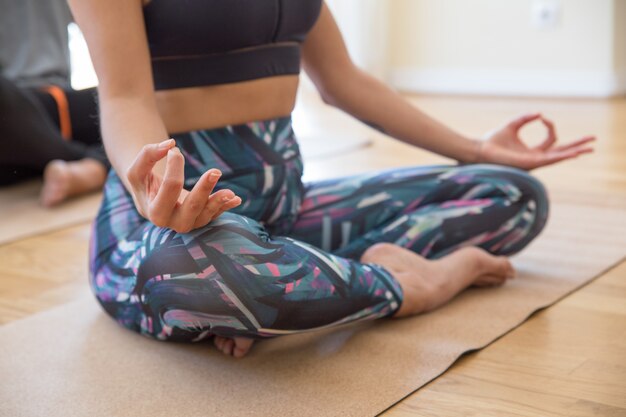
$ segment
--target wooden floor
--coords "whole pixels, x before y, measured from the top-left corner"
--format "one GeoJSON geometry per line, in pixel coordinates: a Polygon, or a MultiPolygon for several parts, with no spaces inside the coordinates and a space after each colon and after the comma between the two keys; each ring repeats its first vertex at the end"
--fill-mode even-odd
{"type": "MultiPolygon", "coordinates": [[[[479,352],[465,356],[442,376],[387,411],[388,416],[626,416],[626,261],[587,286],[548,309],[536,314],[521,326],[479,352]]],[[[546,183],[554,200],[590,199],[600,205],[615,199],[626,201],[626,100],[549,100],[434,97],[411,97],[412,101],[423,109],[461,131],[474,135],[480,135],[519,113],[538,110],[553,118],[564,141],[591,133],[599,135],[597,152],[592,156],[535,172],[546,183]]],[[[87,251],[90,226],[84,224],[0,246],[0,324],[11,322],[74,299],[87,291],[87,251]]],[[[396,166],[442,162],[446,160],[389,140],[333,111],[323,109],[315,99],[303,99],[295,115],[297,133],[324,135],[367,135],[373,138],[372,146],[351,153],[308,163],[304,177],[314,179],[396,166]]],[[[533,142],[540,139],[540,129],[530,128],[524,132],[533,142]]]]}

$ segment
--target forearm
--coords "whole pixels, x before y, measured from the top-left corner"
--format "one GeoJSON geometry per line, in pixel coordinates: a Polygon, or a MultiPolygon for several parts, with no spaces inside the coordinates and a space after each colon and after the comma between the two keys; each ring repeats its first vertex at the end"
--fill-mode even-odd
{"type": "MultiPolygon", "coordinates": [[[[148,98],[129,96],[105,97],[101,96],[100,101],[102,135],[106,151],[113,167],[129,190],[129,185],[125,174],[141,149],[145,144],[157,143],[167,139],[168,134],[154,101],[148,98]]],[[[155,172],[162,175],[164,171],[164,162],[156,164],[155,172]]]]}
{"type": "Polygon", "coordinates": [[[327,103],[341,109],[362,121],[392,137],[407,143],[462,162],[477,162],[479,147],[477,141],[468,138],[454,131],[416,108],[400,95],[384,84],[373,77],[355,67],[348,76],[337,77],[335,84],[327,87],[326,91],[322,91],[322,96],[327,103]]]}
{"type": "Polygon", "coordinates": [[[168,136],[166,129],[157,109],[153,83],[150,56],[146,35],[142,4],[142,0],[69,0],[72,12],[84,34],[99,81],[98,89],[101,117],[100,121],[104,145],[112,165],[126,186],[130,190],[126,173],[144,145],[165,140],[168,136]]]}

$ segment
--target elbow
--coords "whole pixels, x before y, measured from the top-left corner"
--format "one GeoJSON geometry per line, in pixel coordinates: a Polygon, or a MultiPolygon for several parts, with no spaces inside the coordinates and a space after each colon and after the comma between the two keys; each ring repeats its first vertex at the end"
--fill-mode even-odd
{"type": "Polygon", "coordinates": [[[324,103],[334,107],[341,108],[350,101],[355,94],[354,93],[367,87],[364,84],[367,79],[363,77],[363,73],[352,65],[342,70],[338,70],[330,76],[328,76],[321,82],[316,83],[316,86],[324,103]]]}
{"type": "Polygon", "coordinates": [[[347,81],[350,78],[337,75],[335,78],[326,80],[322,83],[317,83],[316,86],[322,100],[326,104],[340,109],[344,100],[341,98],[345,97],[347,89],[347,81]]]}
{"type": "Polygon", "coordinates": [[[325,104],[330,106],[337,107],[337,101],[334,95],[323,89],[319,89],[320,97],[325,104]]]}

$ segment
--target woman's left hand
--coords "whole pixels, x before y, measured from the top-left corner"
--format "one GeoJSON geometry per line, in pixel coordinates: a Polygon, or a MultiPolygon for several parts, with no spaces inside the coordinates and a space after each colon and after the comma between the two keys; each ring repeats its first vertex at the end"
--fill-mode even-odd
{"type": "Polygon", "coordinates": [[[485,141],[479,142],[478,163],[490,163],[511,166],[527,170],[549,165],[565,160],[574,158],[582,154],[589,153],[594,150],[589,144],[597,138],[593,136],[587,136],[564,145],[557,146],[557,137],[553,123],[539,114],[530,114],[519,117],[503,127],[489,134],[485,141]],[[547,129],[547,138],[540,144],[530,148],[520,139],[519,132],[523,126],[539,119],[547,129]]]}

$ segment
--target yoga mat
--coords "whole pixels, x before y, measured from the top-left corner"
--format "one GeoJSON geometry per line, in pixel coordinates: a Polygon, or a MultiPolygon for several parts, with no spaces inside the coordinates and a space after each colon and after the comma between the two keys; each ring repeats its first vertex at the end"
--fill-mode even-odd
{"type": "MultiPolygon", "coordinates": [[[[47,209],[41,206],[38,201],[41,184],[41,180],[33,180],[24,183],[0,189],[0,245],[24,238],[49,232],[76,224],[91,221],[97,213],[101,198],[101,193],[94,193],[72,199],[56,207],[47,209]]],[[[349,135],[338,137],[321,135],[319,136],[305,136],[299,140],[304,160],[311,160],[339,156],[369,145],[371,141],[366,137],[349,135]]]]}
{"type": "Polygon", "coordinates": [[[383,320],[259,342],[248,357],[240,360],[225,357],[208,343],[192,345],[156,342],[121,328],[102,312],[91,296],[35,316],[0,327],[0,414],[4,416],[146,416],[369,416],[381,412],[442,373],[462,354],[485,346],[520,324],[533,312],[551,304],[587,282],[621,260],[626,252],[626,211],[623,207],[596,207],[580,204],[555,204],[547,230],[520,256],[513,259],[520,276],[503,287],[487,289],[470,289],[444,307],[432,313],[401,320],[383,320]]]}
{"type": "Polygon", "coordinates": [[[30,236],[37,235],[73,225],[89,221],[94,218],[100,205],[101,193],[94,193],[69,200],[63,204],[52,208],[45,208],[39,204],[39,194],[42,183],[39,179],[0,189],[0,245],[30,236]]]}

